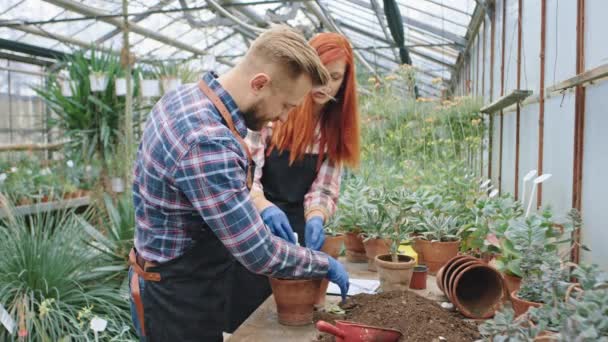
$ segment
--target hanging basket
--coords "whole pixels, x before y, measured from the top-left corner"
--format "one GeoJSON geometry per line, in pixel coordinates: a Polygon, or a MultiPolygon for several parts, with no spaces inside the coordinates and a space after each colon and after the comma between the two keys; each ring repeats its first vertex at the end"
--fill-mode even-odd
{"type": "Polygon", "coordinates": [[[162,85],[164,93],[170,92],[180,86],[182,83],[180,79],[173,77],[165,77],[167,78],[162,78],[162,85]]]}
{"type": "Polygon", "coordinates": [[[89,79],[90,83],[91,91],[96,92],[101,92],[106,90],[109,80],[107,74],[94,72],[89,75],[89,79]]]}
{"type": "Polygon", "coordinates": [[[61,81],[61,89],[62,95],[66,97],[70,97],[73,96],[73,89],[77,89],[76,88],[77,85],[75,81],[67,80],[68,79],[61,81]]]}
{"type": "Polygon", "coordinates": [[[118,177],[115,177],[111,179],[111,188],[114,193],[123,193],[125,190],[125,183],[123,179],[118,177]]]}
{"type": "MultiPolygon", "coordinates": [[[[127,92],[126,79],[127,78],[117,78],[115,81],[115,91],[117,96],[125,96],[127,92]]],[[[133,91],[134,87],[134,83],[132,80],[130,89],[133,91]]]]}
{"type": "Polygon", "coordinates": [[[156,97],[160,96],[160,86],[158,80],[148,80],[144,79],[141,83],[141,93],[143,97],[156,97]]]}

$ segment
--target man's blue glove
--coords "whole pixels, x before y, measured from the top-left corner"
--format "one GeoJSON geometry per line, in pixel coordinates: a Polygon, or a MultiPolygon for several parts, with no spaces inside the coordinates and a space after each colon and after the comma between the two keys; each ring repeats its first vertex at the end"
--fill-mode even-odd
{"type": "Polygon", "coordinates": [[[323,220],[320,216],[315,216],[307,221],[305,227],[305,243],[306,247],[317,251],[320,250],[324,243],[325,239],[325,234],[323,228],[323,220]]]}
{"type": "Polygon", "coordinates": [[[270,229],[273,234],[287,241],[296,244],[294,233],[287,217],[285,213],[280,209],[276,206],[272,205],[263,210],[260,214],[264,222],[270,229]]]}
{"type": "Polygon", "coordinates": [[[329,256],[329,266],[327,276],[328,280],[338,285],[341,291],[342,300],[345,302],[349,287],[349,277],[347,272],[343,265],[335,259],[329,256]]]}

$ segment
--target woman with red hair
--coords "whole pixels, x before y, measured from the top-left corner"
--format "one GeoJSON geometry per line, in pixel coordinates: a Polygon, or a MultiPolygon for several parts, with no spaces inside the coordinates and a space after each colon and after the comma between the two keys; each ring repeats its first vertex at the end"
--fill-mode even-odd
{"type": "MultiPolygon", "coordinates": [[[[265,223],[273,233],[293,242],[292,229],[298,234],[299,244],[319,251],[325,239],[323,225],[335,212],[339,194],[340,181],[344,166],[357,167],[359,162],[359,120],[353,51],[351,45],[344,36],[334,33],[319,33],[308,42],[317,52],[331,76],[330,82],[322,88],[314,89],[299,106],[293,109],[285,122],[270,123],[259,132],[249,132],[246,139],[256,165],[251,196],[265,223]]],[[[235,264],[232,294],[229,305],[229,331],[236,329],[271,293],[267,277],[256,275],[235,264]]]]}

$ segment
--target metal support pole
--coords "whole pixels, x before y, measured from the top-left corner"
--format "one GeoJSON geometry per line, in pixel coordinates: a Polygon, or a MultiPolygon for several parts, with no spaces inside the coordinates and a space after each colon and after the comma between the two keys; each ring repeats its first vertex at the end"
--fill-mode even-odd
{"type": "Polygon", "coordinates": [[[124,178],[127,184],[130,184],[132,180],[132,174],[131,170],[133,159],[132,153],[134,148],[133,133],[133,118],[132,97],[133,95],[131,86],[132,82],[130,49],[129,44],[129,32],[128,9],[128,0],[122,0],[123,19],[124,23],[123,30],[123,50],[122,57],[127,59],[124,61],[126,84],[125,111],[124,126],[124,135],[125,139],[124,143],[126,163],[124,165],[124,178]]]}

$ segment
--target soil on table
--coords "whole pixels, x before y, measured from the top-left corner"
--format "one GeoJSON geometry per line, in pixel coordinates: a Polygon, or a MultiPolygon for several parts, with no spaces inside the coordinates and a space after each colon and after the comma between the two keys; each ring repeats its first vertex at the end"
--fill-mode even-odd
{"type": "MultiPolygon", "coordinates": [[[[346,320],[369,325],[395,329],[402,332],[403,336],[400,341],[417,342],[443,341],[454,342],[471,342],[480,338],[476,324],[464,320],[462,315],[445,310],[433,301],[409,291],[394,291],[374,295],[362,294],[351,297],[341,307],[346,311],[346,315],[338,315],[325,312],[315,312],[315,321],[322,320],[327,321],[333,324],[335,320],[346,320]]],[[[321,333],[317,336],[317,341],[336,341],[332,335],[321,333]]]]}

